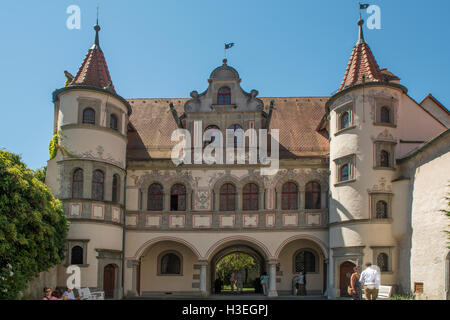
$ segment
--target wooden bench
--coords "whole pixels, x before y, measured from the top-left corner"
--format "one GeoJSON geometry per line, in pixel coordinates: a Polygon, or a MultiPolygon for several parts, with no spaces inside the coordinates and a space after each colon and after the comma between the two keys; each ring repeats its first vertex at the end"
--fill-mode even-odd
{"type": "MultiPolygon", "coordinates": [[[[377,299],[380,300],[387,300],[391,297],[392,293],[392,286],[384,286],[380,285],[379,288],[377,299]]],[[[365,299],[365,296],[364,291],[363,289],[362,295],[362,299],[365,299]]]]}

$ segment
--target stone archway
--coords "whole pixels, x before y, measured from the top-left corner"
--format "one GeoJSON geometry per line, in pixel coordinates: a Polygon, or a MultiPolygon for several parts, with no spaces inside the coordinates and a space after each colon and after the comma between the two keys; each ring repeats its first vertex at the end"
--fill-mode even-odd
{"type": "Polygon", "coordinates": [[[350,279],[352,272],[353,274],[353,269],[356,265],[352,262],[350,261],[346,261],[342,263],[341,262],[339,269],[339,276],[340,276],[339,280],[340,286],[339,285],[340,292],[340,296],[343,297],[349,296],[348,295],[347,289],[350,284],[350,279]]]}

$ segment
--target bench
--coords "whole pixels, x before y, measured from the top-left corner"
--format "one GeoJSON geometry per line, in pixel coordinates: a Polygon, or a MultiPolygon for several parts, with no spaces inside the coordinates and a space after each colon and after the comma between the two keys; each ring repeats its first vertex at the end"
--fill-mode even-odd
{"type": "MultiPolygon", "coordinates": [[[[392,286],[384,286],[380,285],[379,288],[377,299],[380,300],[387,300],[391,297],[392,293],[392,286]]],[[[362,295],[362,299],[365,299],[365,296],[364,291],[363,289],[362,295]]]]}
{"type": "Polygon", "coordinates": [[[104,300],[104,292],[102,291],[91,292],[89,288],[87,286],[86,288],[82,288],[78,289],[78,291],[79,295],[82,300],[104,300]]]}

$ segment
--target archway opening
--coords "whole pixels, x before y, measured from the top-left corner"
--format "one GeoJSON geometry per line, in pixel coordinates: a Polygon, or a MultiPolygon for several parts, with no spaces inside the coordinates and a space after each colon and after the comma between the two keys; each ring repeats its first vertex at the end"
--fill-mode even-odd
{"type": "Polygon", "coordinates": [[[224,248],[215,254],[211,261],[211,294],[231,295],[236,294],[262,294],[262,288],[260,282],[260,276],[266,269],[264,256],[253,248],[247,245],[241,244],[237,244],[224,248]]]}
{"type": "Polygon", "coordinates": [[[350,279],[353,272],[353,269],[356,265],[352,262],[348,261],[344,261],[340,266],[340,295],[341,297],[345,297],[349,296],[347,289],[350,284],[350,279]]]}
{"type": "Polygon", "coordinates": [[[116,279],[118,274],[117,272],[118,268],[117,265],[113,264],[109,264],[104,267],[103,289],[104,290],[105,298],[113,299],[115,295],[114,295],[117,284],[117,280],[116,279]]]}

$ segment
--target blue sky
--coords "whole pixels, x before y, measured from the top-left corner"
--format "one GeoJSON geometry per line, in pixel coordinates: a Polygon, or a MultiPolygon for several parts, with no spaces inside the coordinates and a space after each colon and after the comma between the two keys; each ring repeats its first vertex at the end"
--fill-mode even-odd
{"type": "MultiPolygon", "coordinates": [[[[229,64],[239,70],[244,90],[258,89],[261,96],[328,96],[337,89],[343,77],[352,48],[357,38],[358,1],[350,0],[292,1],[282,0],[190,0],[66,1],[30,1],[2,1],[0,12],[0,37],[3,45],[0,51],[1,124],[0,129],[0,147],[22,155],[25,162],[33,169],[45,166],[48,158],[48,143],[52,135],[53,118],[52,91],[65,85],[64,69],[75,74],[94,39],[96,5],[100,6],[101,43],[117,92],[125,98],[188,97],[191,90],[203,91],[207,86],[207,78],[214,67],[221,64],[224,42],[237,43],[228,53],[229,64]],[[70,30],[66,27],[67,7],[74,4],[81,8],[81,30],[70,30]]],[[[446,106],[450,107],[450,49],[448,15],[450,4],[449,0],[416,1],[398,0],[394,1],[368,0],[381,8],[381,30],[371,30],[364,26],[365,37],[381,67],[386,67],[402,79],[411,96],[419,102],[430,92],[446,106]]]]}

